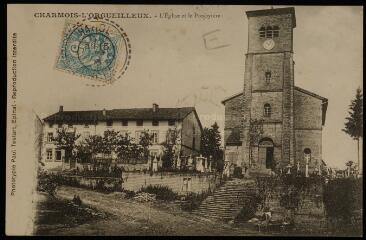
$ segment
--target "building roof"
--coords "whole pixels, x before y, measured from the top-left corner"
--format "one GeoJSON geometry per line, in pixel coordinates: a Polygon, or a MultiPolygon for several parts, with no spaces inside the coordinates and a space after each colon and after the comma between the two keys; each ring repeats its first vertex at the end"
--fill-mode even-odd
{"type": "Polygon", "coordinates": [[[229,97],[224,99],[224,100],[221,101],[221,103],[225,105],[226,102],[230,100],[240,96],[243,95],[243,91],[238,93],[237,93],[229,97]]]}
{"type": "Polygon", "coordinates": [[[84,111],[60,111],[45,118],[42,120],[49,122],[91,122],[95,121],[118,120],[183,120],[186,116],[192,112],[194,112],[200,126],[202,128],[201,124],[196,111],[194,107],[184,107],[180,108],[159,108],[154,112],[152,108],[141,108],[123,109],[119,109],[105,110],[105,116],[103,113],[104,110],[84,111]]]}
{"type": "Polygon", "coordinates": [[[321,97],[321,96],[307,90],[303,89],[299,87],[294,86],[294,89],[304,93],[311,96],[319,99],[323,101],[323,102],[327,102],[328,100],[327,98],[321,97]]]}
{"type": "MultiPolygon", "coordinates": [[[[328,99],[314,93],[307,90],[303,89],[299,87],[294,86],[294,90],[300,91],[301,92],[318,99],[322,101],[322,125],[324,125],[325,124],[326,114],[328,103],[328,99]]],[[[220,102],[225,105],[226,102],[230,100],[240,96],[243,95],[243,91],[226,98],[220,102]]]]}
{"type": "Polygon", "coordinates": [[[295,7],[288,7],[286,8],[278,8],[264,9],[258,10],[246,11],[246,14],[248,18],[250,17],[263,16],[276,15],[287,14],[291,14],[292,16],[293,29],[294,28],[296,27],[295,7]]]}

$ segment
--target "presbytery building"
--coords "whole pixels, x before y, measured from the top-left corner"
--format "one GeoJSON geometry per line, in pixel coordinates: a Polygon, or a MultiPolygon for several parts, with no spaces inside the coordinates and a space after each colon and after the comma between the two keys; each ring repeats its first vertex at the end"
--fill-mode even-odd
{"type": "MultiPolygon", "coordinates": [[[[163,150],[162,143],[167,140],[167,133],[169,129],[174,129],[179,133],[177,150],[181,156],[195,156],[199,154],[200,148],[200,141],[202,130],[202,126],[197,113],[194,107],[170,108],[160,108],[156,103],[150,108],[114,109],[110,110],[78,111],[65,111],[61,105],[59,111],[43,119],[43,140],[41,158],[47,169],[60,168],[64,169],[75,168],[75,163],[68,161],[67,152],[62,149],[58,149],[53,140],[57,133],[57,129],[64,128],[81,136],[77,141],[81,141],[92,135],[99,135],[103,136],[105,131],[110,130],[119,131],[122,135],[127,133],[133,138],[139,140],[142,132],[147,131],[153,136],[152,140],[152,144],[149,149],[151,159],[156,157],[161,161],[163,150]]],[[[116,158],[114,154],[111,158],[116,158]]],[[[116,159],[119,163],[119,159],[116,159]]]]}

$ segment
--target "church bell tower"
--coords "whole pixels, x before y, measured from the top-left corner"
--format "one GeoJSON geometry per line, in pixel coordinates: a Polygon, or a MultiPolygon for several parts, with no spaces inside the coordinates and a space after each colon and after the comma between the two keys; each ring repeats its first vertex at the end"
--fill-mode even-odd
{"type": "Polygon", "coordinates": [[[243,118],[241,135],[242,149],[242,163],[251,167],[268,168],[272,169],[294,163],[294,73],[293,50],[293,30],[296,26],[295,9],[291,8],[283,8],[248,11],[246,13],[248,20],[248,49],[246,54],[242,111],[243,118]],[[261,136],[262,139],[255,143],[251,142],[249,133],[251,128],[251,123],[256,120],[262,121],[264,133],[261,136]]]}

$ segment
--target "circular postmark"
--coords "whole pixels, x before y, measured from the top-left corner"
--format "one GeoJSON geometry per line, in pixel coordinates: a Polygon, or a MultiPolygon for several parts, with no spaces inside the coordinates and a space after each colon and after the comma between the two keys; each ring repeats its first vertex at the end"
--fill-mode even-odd
{"type": "Polygon", "coordinates": [[[88,79],[99,81],[99,83],[94,82],[88,86],[102,86],[112,83],[121,77],[126,71],[129,65],[131,57],[131,45],[128,36],[120,25],[110,20],[106,19],[84,19],[80,21],[70,21],[66,22],[60,53],[57,60],[56,68],[82,77],[88,79]]]}

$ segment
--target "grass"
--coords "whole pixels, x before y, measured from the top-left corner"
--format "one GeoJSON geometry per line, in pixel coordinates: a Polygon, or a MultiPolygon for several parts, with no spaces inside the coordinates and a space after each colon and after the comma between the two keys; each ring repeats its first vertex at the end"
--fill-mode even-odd
{"type": "Polygon", "coordinates": [[[52,229],[57,228],[63,227],[67,228],[98,220],[104,219],[109,217],[109,215],[96,209],[83,205],[79,206],[71,201],[67,200],[62,200],[52,197],[47,196],[46,200],[38,203],[37,208],[37,213],[35,221],[35,235],[47,235],[52,229]]]}

